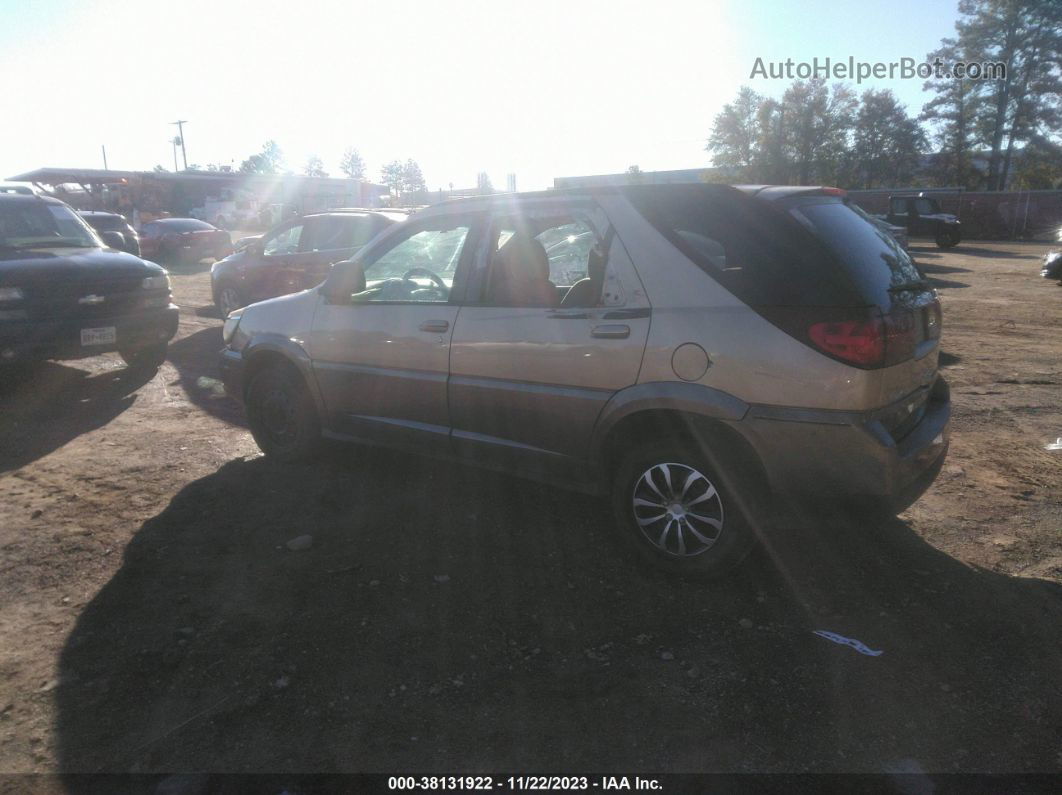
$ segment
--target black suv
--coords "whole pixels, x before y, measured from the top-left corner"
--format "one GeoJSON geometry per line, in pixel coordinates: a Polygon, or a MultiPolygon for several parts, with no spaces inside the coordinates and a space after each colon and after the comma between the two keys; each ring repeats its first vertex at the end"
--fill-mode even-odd
{"type": "Polygon", "coordinates": [[[122,236],[123,244],[119,248],[136,256],[141,255],[139,236],[127,219],[122,215],[115,213],[100,211],[78,211],[79,215],[94,229],[100,233],[108,231],[117,233],[122,236]]]}
{"type": "Polygon", "coordinates": [[[65,203],[52,198],[0,193],[0,365],[47,359],[76,359],[116,350],[130,366],[155,369],[165,360],[168,341],[176,334],[179,310],[171,302],[169,277],[163,268],[120,250],[124,238],[116,231],[97,233],[65,203]]]}
{"type": "Polygon", "coordinates": [[[889,196],[889,212],[884,220],[893,225],[906,228],[910,236],[932,236],[939,248],[951,248],[961,243],[961,224],[955,215],[942,212],[938,201],[921,193],[917,195],[899,195],[889,196]]]}

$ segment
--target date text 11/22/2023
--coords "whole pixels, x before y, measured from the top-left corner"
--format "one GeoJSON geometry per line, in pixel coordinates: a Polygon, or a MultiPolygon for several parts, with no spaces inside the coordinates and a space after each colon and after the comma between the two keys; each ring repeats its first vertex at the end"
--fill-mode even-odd
{"type": "Polygon", "coordinates": [[[504,777],[482,776],[393,776],[388,778],[388,789],[418,791],[475,790],[544,791],[587,790],[619,791],[628,790],[656,791],[662,789],[658,779],[622,776],[602,776],[598,777],[576,776],[514,776],[504,777]]]}

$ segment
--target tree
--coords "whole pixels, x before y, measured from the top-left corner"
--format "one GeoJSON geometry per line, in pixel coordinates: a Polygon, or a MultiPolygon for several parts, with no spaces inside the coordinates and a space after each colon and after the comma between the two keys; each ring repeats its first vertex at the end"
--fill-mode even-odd
{"type": "Polygon", "coordinates": [[[1021,155],[1014,170],[1013,189],[1022,190],[1048,190],[1062,187],[1062,145],[1043,136],[1037,135],[1030,140],[1021,151],[1021,155]]]}
{"type": "Polygon", "coordinates": [[[157,164],[152,169],[153,173],[169,173],[167,169],[161,165],[157,164]]]}
{"type": "Polygon", "coordinates": [[[365,164],[357,149],[349,146],[345,151],[340,162],[340,170],[350,179],[364,181],[365,177],[365,164]]]}
{"type": "Polygon", "coordinates": [[[782,114],[788,123],[783,128],[782,145],[786,160],[793,165],[788,182],[804,185],[836,182],[849,148],[849,136],[853,124],[857,100],[852,89],[840,82],[828,87],[823,79],[817,78],[803,81],[794,81],[782,98],[782,114]]]}
{"type": "Polygon", "coordinates": [[[402,168],[402,189],[404,193],[413,194],[426,190],[426,183],[418,163],[412,159],[408,159],[402,168]]]}
{"type": "Polygon", "coordinates": [[[850,162],[852,163],[846,183],[866,188],[902,185],[909,182],[919,167],[919,156],[925,146],[925,136],[917,121],[909,116],[891,91],[870,89],[863,93],[860,107],[855,119],[850,162]]]}
{"type": "Polygon", "coordinates": [[[723,110],[715,117],[711,134],[706,147],[707,151],[713,152],[713,165],[735,169],[744,178],[752,171],[753,163],[760,141],[760,125],[759,112],[764,100],[761,96],[746,86],[742,86],[735,101],[724,106],[723,110]]]}
{"type": "Polygon", "coordinates": [[[488,174],[484,171],[477,174],[477,189],[480,194],[491,194],[494,192],[492,184],[488,174]]]}
{"type": "MultiPolygon", "coordinates": [[[[975,88],[971,81],[932,77],[924,83],[924,90],[933,92],[937,95],[922,108],[921,120],[929,122],[934,128],[933,139],[940,150],[932,167],[932,171],[940,185],[976,188],[976,174],[970,163],[974,122],[975,88]]],[[[945,38],[938,49],[927,56],[927,61],[931,63],[937,58],[944,64],[968,60],[955,39],[945,38]]]]}
{"type": "Polygon", "coordinates": [[[956,23],[959,47],[974,61],[992,61],[1004,64],[1006,71],[999,79],[975,83],[977,135],[989,150],[987,182],[989,191],[1004,189],[1015,144],[1026,142],[1040,131],[1057,129],[1062,89],[1062,5],[1055,0],[959,0],[960,20],[956,23]]]}
{"type": "Polygon", "coordinates": [[[404,172],[404,167],[400,160],[394,160],[382,167],[381,172],[381,181],[389,188],[392,195],[397,198],[401,196],[401,193],[404,182],[403,176],[404,172]]]}
{"type": "Polygon", "coordinates": [[[283,157],[281,149],[272,139],[264,144],[261,152],[252,155],[241,163],[240,172],[247,173],[273,175],[279,172],[283,165],[283,157]]]}
{"type": "Polygon", "coordinates": [[[629,166],[626,172],[627,178],[629,183],[636,184],[642,183],[644,180],[644,173],[637,164],[629,166]]]}
{"type": "Polygon", "coordinates": [[[328,173],[324,170],[323,161],[318,155],[311,155],[308,159],[305,166],[304,171],[305,176],[314,177],[328,177],[328,173]]]}

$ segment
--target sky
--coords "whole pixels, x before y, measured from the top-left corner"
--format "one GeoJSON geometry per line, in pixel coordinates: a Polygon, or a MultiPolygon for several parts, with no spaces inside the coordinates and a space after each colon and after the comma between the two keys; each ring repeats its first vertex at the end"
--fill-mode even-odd
{"type": "MultiPolygon", "coordinates": [[[[954,31],[957,0],[891,0],[886,3],[763,0],[682,2],[453,0],[248,2],[189,0],[173,3],[137,0],[0,0],[0,90],[5,102],[5,120],[0,126],[0,180],[40,167],[103,168],[102,145],[111,169],[173,168],[173,120],[184,119],[188,164],[238,165],[270,138],[280,144],[288,169],[300,174],[309,156],[320,155],[328,172],[339,177],[339,158],[349,145],[360,150],[373,180],[389,160],[417,159],[430,189],[475,186],[477,172],[486,171],[497,188],[514,172],[519,190],[548,188],[556,176],[614,173],[636,163],[643,170],[707,167],[712,161],[704,147],[714,117],[744,84],[767,96],[780,96],[790,81],[749,77],[757,57],[770,61],[854,58],[872,63],[923,57],[954,31]]],[[[914,114],[927,99],[920,80],[867,80],[856,89],[891,88],[914,114]]]]}

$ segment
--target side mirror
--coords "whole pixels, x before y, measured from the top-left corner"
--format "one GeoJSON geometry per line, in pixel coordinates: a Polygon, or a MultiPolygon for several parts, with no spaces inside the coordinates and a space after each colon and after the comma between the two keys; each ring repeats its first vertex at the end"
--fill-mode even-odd
{"type": "Polygon", "coordinates": [[[125,238],[120,232],[109,230],[100,233],[100,237],[106,246],[113,249],[125,250],[127,246],[125,238]]]}
{"type": "Polygon", "coordinates": [[[329,276],[323,284],[322,292],[329,303],[338,304],[350,303],[351,295],[366,291],[366,279],[363,266],[360,262],[347,260],[335,264],[329,276]]]}

